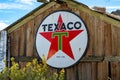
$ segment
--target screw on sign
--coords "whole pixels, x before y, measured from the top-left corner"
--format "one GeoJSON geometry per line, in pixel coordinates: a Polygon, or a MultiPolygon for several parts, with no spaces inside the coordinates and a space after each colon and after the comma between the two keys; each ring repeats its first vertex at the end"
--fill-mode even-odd
{"type": "Polygon", "coordinates": [[[56,68],[66,68],[73,65],[80,60],[84,53],[86,49],[88,41],[88,36],[86,27],[84,23],[80,17],[74,13],[69,11],[61,10],[60,10],[52,13],[45,17],[38,28],[37,32],[36,33],[36,49],[40,57],[42,58],[43,56],[44,55],[47,61],[46,61],[48,65],[49,65],[56,68]]]}

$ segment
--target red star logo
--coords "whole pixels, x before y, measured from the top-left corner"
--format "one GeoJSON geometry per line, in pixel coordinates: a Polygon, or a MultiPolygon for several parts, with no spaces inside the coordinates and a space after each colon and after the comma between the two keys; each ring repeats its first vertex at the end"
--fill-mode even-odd
{"type": "Polygon", "coordinates": [[[74,60],[75,59],[70,45],[70,41],[75,38],[78,34],[79,34],[84,30],[70,30],[72,31],[68,30],[70,31],[66,30],[60,30],[61,27],[63,22],[61,15],[59,15],[58,22],[58,27],[59,31],[51,32],[40,32],[40,34],[50,42],[51,42],[50,48],[48,53],[47,60],[53,56],[54,54],[60,50],[61,50],[72,59],[74,60]]]}

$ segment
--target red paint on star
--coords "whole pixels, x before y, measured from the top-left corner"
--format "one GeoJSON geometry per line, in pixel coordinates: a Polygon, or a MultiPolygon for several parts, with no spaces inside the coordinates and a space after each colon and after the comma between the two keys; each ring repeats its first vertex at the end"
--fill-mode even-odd
{"type": "Polygon", "coordinates": [[[67,31],[69,35],[69,37],[68,37],[63,36],[62,40],[63,38],[63,42],[62,45],[63,43],[62,47],[62,51],[66,53],[64,54],[66,54],[71,58],[74,60],[75,59],[70,45],[70,41],[75,38],[78,34],[79,34],[84,30],[74,30],[70,31],[67,31]]]}
{"type": "MultiPolygon", "coordinates": [[[[62,38],[62,51],[67,55],[74,60],[74,56],[70,45],[70,41],[75,38],[78,34],[79,34],[84,30],[74,30],[70,31],[65,31],[68,32],[69,36],[68,37],[64,36],[62,38]]],[[[58,36],[54,36],[56,37],[52,38],[52,32],[40,32],[41,35],[50,42],[51,42],[50,48],[48,53],[47,60],[55,54],[58,50],[58,36]]],[[[62,31],[61,30],[61,32],[62,32],[62,31]]]]}
{"type": "Polygon", "coordinates": [[[48,59],[54,55],[58,50],[58,39],[56,35],[53,39],[52,37],[52,33],[54,32],[41,32],[40,34],[50,42],[51,42],[50,48],[48,54],[47,59],[48,59]]]}
{"type": "Polygon", "coordinates": [[[58,29],[60,30],[61,27],[63,22],[61,15],[60,13],[58,20],[58,29]]]}
{"type": "MultiPolygon", "coordinates": [[[[59,29],[61,28],[63,21],[61,15],[59,15],[58,22],[58,27],[59,31],[55,31],[56,33],[59,32],[67,32],[68,34],[68,36],[63,35],[62,38],[62,51],[72,59],[74,60],[75,59],[70,45],[70,41],[72,40],[84,30],[77,30],[65,31],[67,30],[63,31],[59,29]]],[[[40,34],[46,39],[50,42],[51,42],[50,48],[48,52],[47,60],[53,56],[53,54],[54,56],[56,52],[59,51],[58,46],[59,46],[58,43],[58,36],[52,37],[53,32],[41,32],[38,34],[40,34]]]]}

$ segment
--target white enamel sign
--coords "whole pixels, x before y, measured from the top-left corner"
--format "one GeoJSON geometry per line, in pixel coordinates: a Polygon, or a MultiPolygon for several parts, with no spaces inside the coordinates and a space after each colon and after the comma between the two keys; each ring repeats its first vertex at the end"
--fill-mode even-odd
{"type": "Polygon", "coordinates": [[[80,17],[74,13],[72,12],[62,10],[58,11],[57,11],[50,14],[46,17],[43,20],[38,28],[37,32],[36,33],[36,39],[35,41],[36,49],[40,57],[42,58],[44,54],[47,64],[53,67],[58,68],[65,68],[73,65],[80,60],[83,55],[85,52],[87,46],[88,40],[88,36],[86,27],[84,23],[80,17]]]}

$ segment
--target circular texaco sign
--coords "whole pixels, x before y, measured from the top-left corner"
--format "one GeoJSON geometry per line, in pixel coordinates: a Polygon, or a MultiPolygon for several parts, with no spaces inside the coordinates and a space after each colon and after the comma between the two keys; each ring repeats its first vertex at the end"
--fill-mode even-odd
{"type": "Polygon", "coordinates": [[[35,41],[36,49],[40,57],[42,58],[43,56],[44,55],[46,59],[46,63],[51,66],[57,68],[65,68],[73,65],[78,61],[80,60],[86,49],[88,41],[88,36],[86,27],[84,23],[80,17],[74,13],[69,11],[59,10],[61,11],[57,11],[50,14],[46,17],[43,20],[38,28],[37,32],[36,33],[36,39],[35,41]]]}

